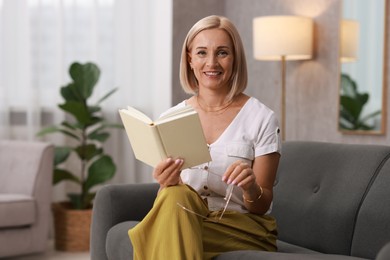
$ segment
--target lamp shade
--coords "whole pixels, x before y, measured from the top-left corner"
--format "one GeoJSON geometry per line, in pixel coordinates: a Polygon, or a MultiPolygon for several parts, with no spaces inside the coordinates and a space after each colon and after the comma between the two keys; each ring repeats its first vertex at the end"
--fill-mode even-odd
{"type": "Polygon", "coordinates": [[[359,24],[357,21],[353,20],[342,20],[341,22],[340,35],[340,58],[341,62],[352,62],[357,60],[358,45],[359,39],[359,24]]]}
{"type": "Polygon", "coordinates": [[[283,56],[287,60],[303,60],[312,58],[313,40],[313,21],[311,18],[299,16],[264,16],[260,17],[254,18],[253,23],[254,57],[259,60],[281,60],[283,56]]]}

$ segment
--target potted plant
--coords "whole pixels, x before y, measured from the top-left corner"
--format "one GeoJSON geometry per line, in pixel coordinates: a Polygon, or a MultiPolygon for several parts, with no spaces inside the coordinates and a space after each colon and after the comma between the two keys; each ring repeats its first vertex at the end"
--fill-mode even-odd
{"type": "Polygon", "coordinates": [[[102,114],[100,104],[118,89],[113,89],[92,105],[88,104],[100,75],[100,71],[97,65],[93,63],[82,64],[75,62],[69,67],[69,72],[72,82],[60,88],[60,93],[65,102],[57,106],[66,113],[66,120],[59,125],[50,126],[40,131],[37,135],[42,136],[55,133],[60,133],[72,140],[65,145],[55,147],[54,169],[53,184],[57,184],[63,181],[71,181],[80,187],[78,192],[68,194],[69,201],[57,203],[52,205],[55,227],[55,245],[57,250],[76,251],[84,251],[89,249],[89,237],[92,202],[95,196],[92,188],[109,180],[115,175],[116,167],[110,155],[105,153],[102,145],[110,136],[107,128],[123,128],[122,125],[108,123],[102,114]],[[72,154],[76,155],[77,170],[72,172],[66,165],[72,154]]]}

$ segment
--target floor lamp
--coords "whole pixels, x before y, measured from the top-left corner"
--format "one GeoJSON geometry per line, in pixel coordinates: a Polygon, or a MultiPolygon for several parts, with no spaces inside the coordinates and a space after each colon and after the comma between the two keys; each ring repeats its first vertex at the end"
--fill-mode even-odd
{"type": "Polygon", "coordinates": [[[311,18],[299,16],[264,16],[260,17],[254,18],[253,23],[254,57],[258,60],[274,61],[276,60],[281,61],[281,83],[282,87],[281,96],[281,124],[282,140],[285,140],[286,124],[286,92],[285,87],[286,61],[291,60],[304,60],[311,59],[313,46],[313,21],[311,18]]]}

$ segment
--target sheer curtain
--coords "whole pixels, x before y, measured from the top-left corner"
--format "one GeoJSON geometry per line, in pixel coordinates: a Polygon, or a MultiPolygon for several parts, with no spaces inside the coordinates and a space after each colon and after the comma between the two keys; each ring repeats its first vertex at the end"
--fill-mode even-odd
{"type": "MultiPolygon", "coordinates": [[[[37,139],[35,135],[44,125],[61,123],[64,116],[57,106],[62,100],[58,89],[69,82],[68,67],[74,61],[84,62],[91,61],[97,63],[101,70],[101,76],[92,99],[96,100],[114,87],[118,87],[118,91],[103,103],[104,112],[110,120],[120,122],[117,109],[129,105],[138,107],[152,117],[156,117],[171,105],[171,39],[172,5],[171,0],[158,1],[150,0],[136,1],[132,0],[0,0],[0,139],[19,139],[32,140],[37,139]]],[[[142,182],[151,181],[151,168],[135,161],[128,140],[123,131],[114,130],[105,148],[113,157],[117,164],[118,170],[113,182],[142,182]]],[[[49,140],[57,143],[62,142],[61,137],[51,136],[49,140]]]]}

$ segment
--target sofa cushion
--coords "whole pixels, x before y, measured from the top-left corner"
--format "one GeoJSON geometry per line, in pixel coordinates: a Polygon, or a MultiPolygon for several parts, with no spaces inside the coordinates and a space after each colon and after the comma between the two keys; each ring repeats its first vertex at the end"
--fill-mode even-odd
{"type": "Polygon", "coordinates": [[[133,259],[133,250],[132,245],[130,239],[128,235],[128,230],[135,226],[140,221],[127,221],[118,224],[112,227],[108,232],[106,240],[106,250],[108,259],[133,259]]]}
{"type": "MultiPolygon", "coordinates": [[[[278,241],[278,247],[281,252],[273,253],[275,252],[266,252],[250,250],[237,251],[224,253],[214,258],[216,260],[235,260],[233,259],[260,260],[262,259],[267,260],[317,260],[365,260],[367,259],[337,255],[330,255],[322,254],[318,252],[303,248],[280,241],[278,241]]],[[[106,249],[108,259],[133,259],[133,249],[128,234],[128,230],[137,225],[140,221],[127,221],[118,224],[112,227],[107,234],[106,249]]]]}
{"type": "Polygon", "coordinates": [[[36,220],[36,207],[35,205],[36,201],[32,197],[24,195],[18,194],[0,194],[0,228],[8,228],[12,227],[25,226],[33,224],[36,220]]]}
{"type": "MultiPolygon", "coordinates": [[[[334,254],[351,255],[352,238],[354,234],[355,223],[361,206],[372,181],[377,174],[378,167],[390,151],[390,147],[374,145],[350,145],[330,143],[293,142],[288,142],[283,145],[283,155],[288,154],[288,158],[282,155],[278,171],[274,192],[274,207],[272,213],[276,218],[278,225],[279,239],[286,242],[320,252],[334,254]]],[[[376,208],[376,203],[369,203],[376,208]]],[[[383,227],[383,223],[377,227],[383,227]]]]}
{"type": "Polygon", "coordinates": [[[386,260],[390,259],[390,242],[389,242],[382,248],[381,249],[377,255],[375,259],[378,260],[386,260]]]}
{"type": "Polygon", "coordinates": [[[237,259],[254,260],[368,260],[366,259],[342,255],[322,254],[311,254],[295,253],[297,254],[292,253],[270,252],[257,251],[249,250],[245,250],[243,251],[235,251],[221,254],[213,259],[216,260],[233,260],[237,259]]]}
{"type": "Polygon", "coordinates": [[[284,241],[277,240],[277,242],[278,252],[287,253],[291,253],[310,254],[320,254],[319,252],[315,251],[302,247],[284,242],[284,241]]]}

